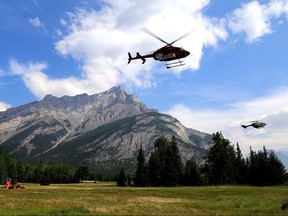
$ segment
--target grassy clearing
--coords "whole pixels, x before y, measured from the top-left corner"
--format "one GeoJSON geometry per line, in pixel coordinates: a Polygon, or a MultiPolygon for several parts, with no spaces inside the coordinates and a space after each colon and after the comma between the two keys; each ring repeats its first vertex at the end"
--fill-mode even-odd
{"type": "Polygon", "coordinates": [[[283,204],[288,203],[288,187],[281,186],[273,187],[230,186],[200,187],[185,187],[163,188],[138,188],[118,187],[110,183],[87,183],[83,184],[59,185],[42,186],[34,184],[25,184],[26,190],[14,190],[0,189],[0,215],[187,215],[216,214],[221,215],[225,214],[234,215],[264,215],[279,214],[288,215],[288,208],[282,210],[283,204]]]}

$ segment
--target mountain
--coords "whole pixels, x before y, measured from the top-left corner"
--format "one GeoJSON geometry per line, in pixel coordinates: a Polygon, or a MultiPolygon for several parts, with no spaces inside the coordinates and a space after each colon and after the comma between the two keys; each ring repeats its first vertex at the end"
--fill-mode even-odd
{"type": "Polygon", "coordinates": [[[285,167],[288,172],[288,152],[286,151],[273,151],[283,164],[285,167]]]}
{"type": "Polygon", "coordinates": [[[170,139],[173,135],[176,137],[183,160],[194,159],[200,161],[206,153],[209,146],[208,144],[211,139],[211,135],[192,129],[184,127],[179,121],[171,116],[160,113],[153,109],[149,109],[134,96],[128,93],[120,87],[113,87],[107,91],[90,96],[86,94],[79,95],[71,97],[65,96],[58,98],[48,94],[43,100],[12,108],[0,113],[0,145],[8,151],[14,158],[30,162],[37,162],[44,161],[50,163],[71,163],[77,166],[84,164],[102,166],[113,166],[123,164],[135,163],[140,144],[143,148],[147,159],[153,150],[155,140],[160,137],[164,136],[170,139]]]}

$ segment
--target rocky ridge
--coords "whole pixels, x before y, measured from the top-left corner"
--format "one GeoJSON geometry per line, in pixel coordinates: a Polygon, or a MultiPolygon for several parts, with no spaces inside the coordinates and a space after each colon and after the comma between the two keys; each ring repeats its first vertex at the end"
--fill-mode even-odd
{"type": "Polygon", "coordinates": [[[6,149],[15,158],[28,161],[46,161],[50,163],[59,162],[67,162],[77,165],[83,164],[111,163],[134,160],[141,144],[147,157],[153,151],[154,141],[158,138],[162,136],[170,137],[174,135],[179,143],[180,151],[184,160],[193,158],[200,161],[209,146],[210,135],[193,129],[186,128],[176,119],[171,116],[160,113],[153,109],[150,109],[140,102],[137,97],[128,93],[120,87],[113,87],[107,91],[90,96],[86,94],[79,95],[71,97],[65,96],[58,98],[48,94],[43,100],[12,108],[4,112],[0,112],[0,145],[6,149]]]}

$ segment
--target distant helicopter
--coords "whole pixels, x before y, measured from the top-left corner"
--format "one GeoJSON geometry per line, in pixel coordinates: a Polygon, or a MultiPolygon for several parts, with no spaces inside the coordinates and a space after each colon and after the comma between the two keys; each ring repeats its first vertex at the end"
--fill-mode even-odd
{"type": "Polygon", "coordinates": [[[250,126],[251,126],[257,129],[264,128],[262,127],[266,126],[266,123],[258,121],[251,121],[251,124],[245,125],[241,125],[242,127],[246,129],[247,128],[250,126]]]}
{"type": "Polygon", "coordinates": [[[182,66],[186,64],[179,60],[186,57],[191,53],[182,48],[172,46],[174,43],[186,37],[191,33],[189,32],[187,33],[170,43],[167,42],[162,39],[156,35],[146,28],[142,28],[141,30],[146,33],[155,38],[166,44],[165,46],[161,48],[150,54],[144,55],[140,55],[138,51],[136,54],[136,57],[132,57],[129,51],[128,54],[128,64],[133,60],[137,59],[141,59],[143,65],[146,61],[146,58],[150,58],[152,57],[156,60],[161,61],[165,61],[166,67],[168,69],[174,67],[182,66]],[[172,60],[176,60],[176,61],[168,63],[166,62],[170,61],[174,61],[172,60]]]}

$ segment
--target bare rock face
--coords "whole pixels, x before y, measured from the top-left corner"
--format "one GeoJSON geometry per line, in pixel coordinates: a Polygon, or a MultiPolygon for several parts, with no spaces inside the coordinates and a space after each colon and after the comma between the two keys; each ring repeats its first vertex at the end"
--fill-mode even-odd
{"type": "Polygon", "coordinates": [[[175,136],[179,144],[179,149],[184,160],[193,158],[200,161],[209,146],[210,135],[191,129],[186,128],[177,120],[171,116],[159,113],[155,110],[148,108],[134,96],[128,93],[119,87],[113,87],[107,91],[90,96],[86,94],[79,95],[71,97],[65,96],[58,98],[48,94],[43,100],[12,108],[0,113],[0,145],[16,158],[28,161],[67,162],[77,165],[84,163],[87,164],[93,164],[109,162],[126,161],[135,159],[140,145],[142,145],[147,157],[153,150],[155,140],[162,136],[170,137],[175,136]]]}

